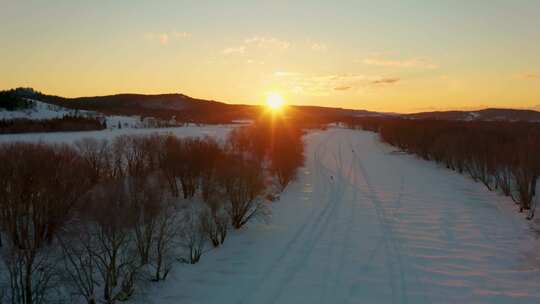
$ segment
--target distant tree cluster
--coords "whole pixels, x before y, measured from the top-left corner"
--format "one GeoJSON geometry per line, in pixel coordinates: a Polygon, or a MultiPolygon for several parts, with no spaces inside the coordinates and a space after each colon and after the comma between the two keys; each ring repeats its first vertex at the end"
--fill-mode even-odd
{"type": "Polygon", "coordinates": [[[107,128],[105,121],[96,117],[89,117],[67,115],[61,118],[45,119],[24,119],[24,118],[4,120],[0,120],[0,134],[19,133],[44,132],[56,132],[79,131],[101,130],[107,128]]]}
{"type": "Polygon", "coordinates": [[[295,177],[298,168],[302,166],[304,162],[304,155],[303,130],[295,123],[277,118],[273,119],[268,117],[252,125],[236,129],[231,132],[231,138],[230,142],[232,150],[242,154],[250,155],[257,163],[266,168],[275,176],[282,191],[295,177]]]}
{"type": "Polygon", "coordinates": [[[414,153],[427,160],[432,160],[445,165],[449,169],[468,175],[474,180],[483,183],[490,191],[499,191],[503,194],[510,197],[519,206],[520,212],[527,211],[527,219],[532,219],[535,211],[535,194],[537,181],[540,174],[540,125],[536,123],[519,122],[487,121],[470,122],[466,121],[422,120],[371,118],[347,120],[348,127],[379,132],[381,140],[409,153],[414,153]]]}
{"type": "MultiPolygon", "coordinates": [[[[264,138],[264,148],[239,148],[246,134],[262,139],[270,129],[256,126],[235,131],[224,145],[210,138],[177,138],[171,135],[121,136],[111,141],[91,139],[84,139],[72,145],[57,145],[37,143],[11,143],[0,145],[0,257],[3,262],[0,271],[0,302],[19,303],[46,303],[53,301],[77,302],[82,300],[89,304],[125,301],[138,291],[145,281],[165,280],[175,261],[193,264],[197,263],[208,246],[217,247],[224,243],[230,228],[239,229],[254,219],[268,216],[267,199],[275,191],[270,186],[276,179],[281,186],[292,179],[293,165],[300,166],[299,155],[291,162],[284,160],[291,151],[298,153],[304,149],[297,146],[293,149],[289,145],[302,145],[301,134],[297,129],[289,139],[283,130],[275,129],[280,138],[264,138]]],[[[249,142],[259,142],[254,138],[248,138],[249,142]]]]}
{"type": "Polygon", "coordinates": [[[33,106],[33,102],[23,97],[27,95],[25,95],[23,89],[13,89],[6,91],[0,91],[0,110],[13,111],[25,109],[32,107],[33,106]]]}

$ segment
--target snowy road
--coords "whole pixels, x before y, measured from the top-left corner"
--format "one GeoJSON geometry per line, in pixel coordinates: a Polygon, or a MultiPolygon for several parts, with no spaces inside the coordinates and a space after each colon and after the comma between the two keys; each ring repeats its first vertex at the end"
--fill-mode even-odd
{"type": "Polygon", "coordinates": [[[205,254],[199,264],[175,267],[174,274],[162,285],[153,287],[145,301],[159,303],[454,303],[540,303],[540,267],[535,257],[540,255],[534,236],[527,223],[514,210],[511,202],[462,176],[411,156],[395,153],[391,147],[381,144],[373,133],[339,129],[311,133],[307,137],[307,161],[296,182],[289,186],[279,201],[272,204],[273,215],[270,224],[256,224],[231,236],[224,247],[205,254]]]}

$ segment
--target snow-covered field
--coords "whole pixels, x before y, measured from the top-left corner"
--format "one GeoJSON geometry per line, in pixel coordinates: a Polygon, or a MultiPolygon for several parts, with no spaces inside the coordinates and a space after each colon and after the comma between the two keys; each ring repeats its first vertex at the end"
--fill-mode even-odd
{"type": "Polygon", "coordinates": [[[145,126],[145,122],[141,121],[140,116],[132,116],[104,115],[93,111],[79,110],[75,110],[35,100],[30,100],[33,105],[31,108],[13,111],[0,110],[0,120],[23,119],[36,120],[61,118],[65,116],[103,117],[105,119],[108,129],[116,129],[119,125],[123,128],[142,128],[145,126]]]}
{"type": "Polygon", "coordinates": [[[177,265],[166,282],[150,286],[146,297],[138,298],[141,303],[405,303],[540,303],[540,264],[537,258],[540,254],[535,235],[521,215],[515,212],[513,203],[465,177],[414,157],[393,152],[391,147],[381,144],[373,133],[334,128],[307,134],[307,161],[296,182],[290,185],[279,201],[272,203],[272,218],[269,224],[255,224],[232,235],[221,249],[209,251],[197,265],[177,265]]]}
{"type": "Polygon", "coordinates": [[[0,110],[0,120],[4,119],[8,120],[13,119],[23,118],[31,120],[61,118],[67,115],[74,116],[81,116],[100,117],[105,119],[107,126],[106,130],[72,132],[53,132],[6,134],[0,134],[0,143],[5,142],[20,141],[35,142],[72,143],[83,138],[110,139],[121,135],[142,134],[172,134],[179,137],[198,137],[209,136],[221,140],[225,139],[230,130],[241,125],[245,125],[251,123],[251,121],[238,121],[234,124],[226,125],[205,125],[187,124],[181,127],[171,127],[159,128],[151,127],[154,122],[159,121],[148,117],[143,122],[139,116],[128,116],[106,115],[91,111],[79,110],[73,110],[58,106],[45,103],[40,101],[32,100],[34,106],[28,109],[13,111],[6,111],[0,110]]]}
{"type": "Polygon", "coordinates": [[[66,132],[29,133],[19,134],[0,134],[0,143],[5,142],[21,141],[28,142],[39,142],[64,143],[72,143],[84,138],[107,139],[112,139],[118,136],[124,135],[141,134],[172,134],[178,137],[200,137],[209,136],[221,140],[225,139],[227,135],[232,129],[239,125],[209,125],[201,126],[189,125],[184,127],[160,128],[133,128],[111,129],[96,131],[66,132]]]}
{"type": "MultiPolygon", "coordinates": [[[[412,156],[394,152],[393,148],[379,142],[376,134],[333,127],[326,131],[311,132],[306,136],[307,160],[296,181],[289,186],[278,201],[271,203],[272,216],[269,223],[255,223],[240,231],[233,232],[221,248],[208,251],[197,265],[176,264],[168,279],[160,284],[150,283],[143,296],[138,294],[134,301],[140,303],[412,303],[540,303],[540,248],[536,233],[516,210],[509,199],[491,192],[468,178],[412,156]]],[[[223,140],[235,125],[191,127],[148,129],[128,128],[98,131],[0,135],[0,142],[15,141],[73,142],[86,137],[109,139],[125,134],[171,133],[180,136],[210,136],[223,140]]]]}
{"type": "MultiPolygon", "coordinates": [[[[74,115],[77,111],[72,110],[62,107],[33,100],[31,100],[33,105],[31,108],[13,111],[0,110],[0,119],[16,119],[20,118],[31,119],[46,119],[61,118],[65,115],[74,115]]],[[[89,111],[78,111],[77,113],[81,115],[91,114],[89,111]]]]}

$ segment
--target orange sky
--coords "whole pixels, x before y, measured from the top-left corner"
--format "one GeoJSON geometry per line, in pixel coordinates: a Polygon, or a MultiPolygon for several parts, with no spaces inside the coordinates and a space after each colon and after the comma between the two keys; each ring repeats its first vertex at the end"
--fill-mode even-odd
{"type": "Polygon", "coordinates": [[[540,1],[400,1],[342,1],[337,5],[332,1],[273,1],[269,3],[250,1],[163,1],[158,3],[138,1],[99,1],[85,2],[61,0],[52,2],[3,0],[0,12],[2,46],[0,50],[0,89],[28,85],[46,93],[72,97],[121,93],[160,93],[179,92],[195,97],[235,103],[262,104],[269,92],[279,92],[289,104],[305,104],[400,112],[491,107],[536,108],[540,102],[540,1]]]}

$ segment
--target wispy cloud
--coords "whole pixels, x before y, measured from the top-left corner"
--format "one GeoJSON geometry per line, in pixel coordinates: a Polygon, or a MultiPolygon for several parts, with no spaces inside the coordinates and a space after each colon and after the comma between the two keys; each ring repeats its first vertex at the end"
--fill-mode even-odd
{"type": "Polygon", "coordinates": [[[328,48],[325,44],[318,43],[314,43],[311,45],[311,49],[316,52],[325,52],[329,49],[328,48]]]}
{"type": "Polygon", "coordinates": [[[300,73],[294,72],[278,71],[276,73],[275,71],[273,75],[279,77],[298,76],[303,75],[300,73]]]}
{"type": "Polygon", "coordinates": [[[244,41],[245,45],[254,46],[258,47],[259,48],[270,49],[274,49],[285,50],[289,48],[291,44],[287,41],[278,39],[273,37],[255,36],[250,38],[246,38],[244,41]]]}
{"type": "Polygon", "coordinates": [[[525,73],[521,73],[517,76],[519,76],[519,78],[531,80],[540,80],[540,74],[536,73],[532,73],[526,72],[525,73]]]}
{"type": "Polygon", "coordinates": [[[232,47],[227,47],[220,52],[225,55],[233,55],[231,54],[243,55],[257,49],[269,51],[283,51],[287,50],[291,46],[290,42],[272,37],[256,36],[244,39],[242,43],[236,46],[232,47]]]}
{"type": "Polygon", "coordinates": [[[222,52],[225,55],[238,54],[242,55],[245,53],[246,49],[246,47],[244,46],[239,46],[237,47],[231,47],[223,49],[222,52]]]}
{"type": "Polygon", "coordinates": [[[150,41],[156,41],[163,45],[166,45],[173,41],[187,39],[193,36],[192,35],[191,33],[185,32],[172,31],[172,32],[150,33],[145,33],[144,38],[150,41]]]}
{"type": "Polygon", "coordinates": [[[398,82],[399,80],[400,82],[400,78],[395,77],[393,78],[383,78],[371,81],[371,84],[393,84],[398,82]]]}
{"type": "Polygon", "coordinates": [[[365,65],[381,66],[385,67],[408,68],[434,69],[436,69],[440,66],[425,60],[416,58],[415,59],[399,60],[394,60],[378,58],[367,58],[362,61],[365,65]]]}
{"type": "Polygon", "coordinates": [[[317,75],[313,75],[291,72],[275,72],[273,75],[273,81],[290,90],[297,93],[318,96],[326,96],[331,94],[336,91],[351,91],[372,86],[391,85],[396,83],[401,80],[396,77],[387,77],[358,74],[339,74],[317,75]]]}
{"type": "Polygon", "coordinates": [[[253,59],[249,58],[251,59],[247,59],[246,62],[248,64],[254,64],[263,65],[266,63],[263,61],[253,59]]]}

